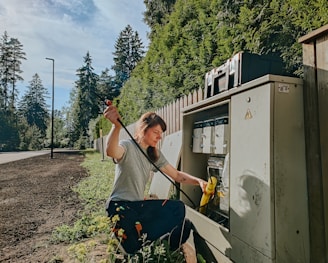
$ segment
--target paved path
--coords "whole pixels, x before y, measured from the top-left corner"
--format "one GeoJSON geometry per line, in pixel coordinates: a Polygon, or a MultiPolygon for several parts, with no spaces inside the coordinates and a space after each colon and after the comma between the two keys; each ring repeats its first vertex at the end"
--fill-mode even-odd
{"type": "Polygon", "coordinates": [[[50,157],[50,150],[44,150],[42,151],[33,151],[15,152],[0,152],[0,164],[6,163],[8,162],[15,161],[32,157],[42,155],[49,154],[50,157]]]}

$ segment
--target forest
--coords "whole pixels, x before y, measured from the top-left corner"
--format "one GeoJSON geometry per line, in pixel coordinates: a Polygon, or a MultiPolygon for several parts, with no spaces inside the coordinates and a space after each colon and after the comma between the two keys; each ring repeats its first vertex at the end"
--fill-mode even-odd
{"type": "MultiPolygon", "coordinates": [[[[133,123],[145,111],[157,109],[204,85],[204,76],[206,72],[222,64],[239,51],[276,56],[283,60],[286,72],[302,79],[302,48],[298,41],[300,37],[328,23],[328,2],[324,0],[236,0],[145,0],[144,22],[149,26],[149,45],[146,51],[137,31],[133,31],[133,25],[127,25],[120,33],[116,40],[113,65],[109,65],[100,74],[96,74],[92,66],[92,54],[86,53],[81,67],[76,70],[76,81],[71,93],[70,106],[54,113],[54,127],[55,134],[54,147],[72,147],[78,149],[83,149],[92,146],[92,140],[109,131],[109,124],[101,117],[102,99],[106,97],[112,99],[124,117],[126,124],[133,123]],[[110,68],[115,74],[110,75],[110,68]]],[[[0,43],[0,151],[42,149],[50,146],[51,113],[45,104],[46,92],[37,73],[31,78],[27,93],[21,98],[29,103],[20,104],[17,100],[17,82],[22,80],[20,66],[25,57],[23,44],[17,39],[9,37],[10,33],[4,31],[0,43]]]]}

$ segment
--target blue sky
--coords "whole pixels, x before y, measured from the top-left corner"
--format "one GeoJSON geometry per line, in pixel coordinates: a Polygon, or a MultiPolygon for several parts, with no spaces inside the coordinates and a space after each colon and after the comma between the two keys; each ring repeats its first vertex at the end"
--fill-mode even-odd
{"type": "Polygon", "coordinates": [[[76,70],[83,65],[83,58],[89,50],[92,60],[95,73],[100,74],[106,67],[110,69],[113,64],[114,45],[120,33],[129,23],[133,30],[137,31],[146,48],[148,44],[147,34],[150,30],[143,21],[143,14],[145,7],[143,0],[0,0],[0,36],[6,31],[9,37],[18,38],[23,47],[27,60],[23,61],[21,68],[24,72],[22,76],[25,82],[18,83],[19,97],[23,95],[34,74],[38,72],[44,87],[50,92],[47,101],[50,111],[52,88],[52,61],[46,60],[46,57],[55,59],[55,109],[60,109],[64,106],[68,106],[69,94],[73,87],[76,80],[76,70]]]}

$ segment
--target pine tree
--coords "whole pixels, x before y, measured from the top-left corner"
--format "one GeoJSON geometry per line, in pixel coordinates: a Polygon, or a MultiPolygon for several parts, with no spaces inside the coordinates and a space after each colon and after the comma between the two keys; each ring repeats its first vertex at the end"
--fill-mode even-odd
{"type": "MultiPolygon", "coordinates": [[[[61,147],[65,147],[69,144],[67,139],[68,135],[68,131],[66,125],[65,127],[66,121],[62,113],[62,111],[58,110],[54,110],[54,135],[53,139],[54,147],[57,148],[61,147]]],[[[49,119],[47,131],[47,146],[51,146],[51,136],[52,130],[51,123],[51,119],[49,119]]]]}
{"type": "Polygon", "coordinates": [[[75,84],[73,111],[73,124],[74,128],[71,135],[74,142],[79,141],[78,147],[80,148],[85,146],[86,141],[85,141],[88,135],[88,125],[90,120],[97,117],[99,113],[99,101],[97,87],[98,75],[94,71],[92,64],[92,59],[88,51],[84,59],[84,65],[77,70],[78,79],[75,84]]]}
{"type": "Polygon", "coordinates": [[[10,47],[9,42],[9,37],[6,31],[5,30],[4,34],[1,39],[0,54],[0,77],[1,75],[0,84],[1,91],[0,96],[1,94],[1,99],[0,104],[2,109],[7,110],[9,105],[9,87],[8,87],[10,80],[10,59],[12,56],[10,47]]]}
{"type": "Polygon", "coordinates": [[[108,99],[112,100],[118,96],[119,94],[119,90],[115,88],[114,77],[109,75],[109,69],[107,68],[100,74],[97,86],[97,89],[100,96],[101,97],[104,99],[108,99]]]}
{"type": "Polygon", "coordinates": [[[9,38],[6,30],[1,38],[0,47],[0,114],[1,118],[0,139],[0,148],[7,150],[11,150],[18,149],[19,143],[18,129],[15,106],[15,96],[17,96],[16,82],[24,79],[18,74],[22,73],[20,68],[21,60],[25,59],[25,54],[22,50],[22,46],[18,40],[14,38],[9,38]]]}
{"type": "Polygon", "coordinates": [[[162,26],[166,24],[175,4],[176,0],[144,0],[144,3],[146,7],[146,11],[144,13],[144,18],[143,20],[152,30],[154,33],[156,30],[156,26],[162,26]]]}
{"type": "Polygon", "coordinates": [[[32,79],[29,83],[28,89],[25,93],[20,104],[19,111],[21,116],[26,119],[27,123],[30,127],[35,126],[39,129],[42,136],[44,137],[46,136],[47,122],[49,118],[49,114],[47,108],[46,101],[45,99],[48,94],[47,90],[44,87],[40,78],[37,72],[32,78],[32,79]]]}
{"type": "Polygon", "coordinates": [[[143,43],[139,37],[138,32],[134,32],[131,26],[127,25],[125,29],[121,32],[116,42],[115,47],[116,52],[113,52],[114,58],[114,66],[111,66],[115,73],[115,88],[120,90],[126,81],[130,76],[133,69],[134,69],[145,53],[143,49],[143,43]]]}
{"type": "Polygon", "coordinates": [[[9,108],[14,109],[15,102],[15,98],[18,92],[16,86],[17,81],[22,81],[23,79],[21,76],[22,71],[20,67],[22,60],[26,60],[25,53],[23,50],[23,46],[17,38],[10,38],[5,30],[5,32],[1,39],[0,48],[0,106],[5,109],[9,108]]]}
{"type": "Polygon", "coordinates": [[[12,60],[10,72],[11,72],[11,82],[12,88],[11,93],[10,104],[12,108],[14,107],[15,103],[15,99],[17,96],[18,90],[17,92],[16,85],[17,81],[23,81],[23,79],[21,75],[19,75],[23,72],[21,69],[22,60],[26,60],[26,54],[23,50],[23,46],[17,38],[11,38],[9,43],[12,51],[12,55],[11,62],[12,60]]]}
{"type": "Polygon", "coordinates": [[[157,109],[184,95],[196,89],[204,88],[204,76],[206,72],[223,64],[236,53],[241,51],[278,56],[283,60],[287,73],[302,76],[302,46],[297,40],[302,36],[328,23],[328,1],[318,0],[309,1],[305,0],[255,0],[251,1],[217,0],[177,0],[165,17],[164,12],[157,14],[156,11],[164,10],[161,5],[166,0],[145,0],[146,7],[145,20],[151,30],[151,42],[146,55],[134,70],[130,78],[124,85],[121,91],[119,109],[126,119],[133,121],[140,113],[140,109],[144,111],[157,109]]]}
{"type": "Polygon", "coordinates": [[[10,114],[8,114],[8,111],[0,110],[0,152],[2,151],[6,151],[17,150],[19,146],[20,141],[19,138],[19,132],[15,124],[14,115],[10,114]]]}

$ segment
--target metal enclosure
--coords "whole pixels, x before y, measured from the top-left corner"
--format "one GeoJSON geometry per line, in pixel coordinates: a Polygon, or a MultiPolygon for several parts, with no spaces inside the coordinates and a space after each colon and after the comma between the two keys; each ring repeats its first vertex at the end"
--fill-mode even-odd
{"type": "MultiPolygon", "coordinates": [[[[181,199],[187,204],[187,216],[195,225],[198,231],[206,240],[218,262],[228,262],[245,263],[268,262],[272,263],[309,262],[309,217],[308,213],[303,108],[303,94],[302,83],[300,79],[282,76],[266,75],[259,78],[224,92],[193,105],[183,109],[183,129],[182,170],[207,180],[208,176],[208,161],[215,157],[224,159],[227,166],[228,183],[223,184],[229,188],[226,192],[224,208],[217,206],[217,214],[222,215],[213,217],[213,213],[203,214],[192,208],[192,204],[182,196],[181,199]],[[215,132],[213,138],[214,142],[213,151],[207,152],[193,152],[193,129],[196,122],[226,118],[227,122],[223,128],[224,140],[226,140],[224,151],[215,152],[215,132]]],[[[181,185],[182,189],[191,197],[194,203],[199,204],[202,194],[199,187],[181,185]]]]}

